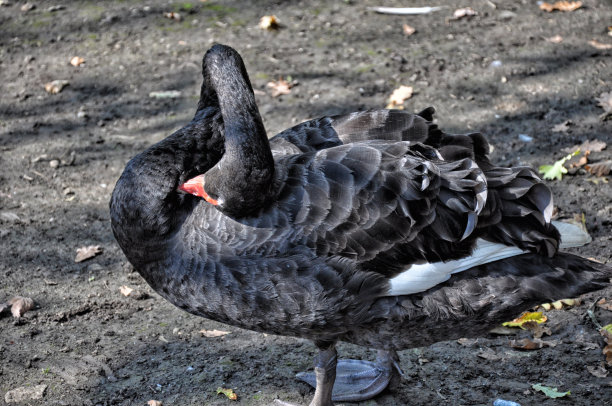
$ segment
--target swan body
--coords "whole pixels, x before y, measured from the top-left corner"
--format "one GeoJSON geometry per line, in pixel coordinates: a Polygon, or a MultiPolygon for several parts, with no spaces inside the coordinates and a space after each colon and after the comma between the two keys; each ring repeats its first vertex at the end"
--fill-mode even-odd
{"type": "Polygon", "coordinates": [[[416,115],[396,110],[374,110],[312,120],[289,129],[268,140],[242,59],[232,48],[216,44],[204,57],[202,92],[194,119],[180,130],[130,160],[117,183],[110,204],[112,230],[127,259],[161,296],[190,313],[255,331],[309,338],[321,349],[310,380],[318,385],[311,405],[328,406],[334,400],[361,400],[378,394],[398,371],[396,350],[427,345],[437,341],[483,334],[499,323],[540,302],[573,296],[605,287],[612,274],[609,267],[558,251],[560,240],[570,246],[588,243],[588,236],[575,227],[560,225],[562,235],[551,221],[552,194],[530,167],[504,168],[493,165],[487,158],[488,144],[481,134],[454,135],[445,133],[432,123],[432,107],[416,115]],[[382,349],[377,364],[336,363],[335,343],[340,340],[382,349]],[[381,373],[358,389],[334,381],[337,367],[361,370],[362,365],[381,373]]]}

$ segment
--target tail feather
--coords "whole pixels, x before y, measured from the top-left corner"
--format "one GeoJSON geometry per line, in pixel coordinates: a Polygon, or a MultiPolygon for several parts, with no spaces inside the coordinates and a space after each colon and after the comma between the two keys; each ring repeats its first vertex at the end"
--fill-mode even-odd
{"type": "MultiPolygon", "coordinates": [[[[612,267],[566,253],[560,253],[551,258],[532,253],[527,253],[502,260],[480,265],[454,275],[447,280],[423,292],[402,296],[381,297],[375,304],[371,312],[371,319],[365,318],[362,322],[371,324],[378,341],[383,333],[388,344],[396,348],[409,348],[429,345],[434,342],[462,338],[476,337],[486,335],[490,329],[539,304],[577,296],[609,287],[612,277],[612,267]]],[[[371,345],[361,329],[357,334],[350,335],[348,341],[371,345]]]]}
{"type": "Polygon", "coordinates": [[[454,276],[447,282],[422,293],[426,313],[429,307],[439,307],[441,302],[451,304],[459,303],[462,305],[448,310],[448,314],[459,316],[469,314],[477,314],[488,322],[502,321],[537,304],[569,297],[574,297],[610,286],[612,275],[612,267],[602,264],[569,253],[560,253],[551,258],[530,253],[478,266],[454,276]]]}

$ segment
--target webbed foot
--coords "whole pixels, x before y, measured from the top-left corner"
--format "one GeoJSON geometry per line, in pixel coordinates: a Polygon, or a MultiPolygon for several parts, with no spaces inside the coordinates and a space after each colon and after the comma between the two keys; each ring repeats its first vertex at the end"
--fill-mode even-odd
{"type": "MultiPolygon", "coordinates": [[[[397,385],[403,374],[399,366],[399,359],[395,351],[384,351],[380,350],[376,362],[357,360],[338,360],[336,370],[336,378],[334,383],[331,397],[333,401],[361,401],[373,398],[380,393],[387,387],[393,387],[397,385]]],[[[297,378],[316,388],[316,380],[315,373],[297,373],[297,378]]]]}

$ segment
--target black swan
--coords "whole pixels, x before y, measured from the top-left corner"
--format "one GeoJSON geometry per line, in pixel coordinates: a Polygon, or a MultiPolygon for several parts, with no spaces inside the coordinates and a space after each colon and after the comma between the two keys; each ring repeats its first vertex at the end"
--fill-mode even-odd
{"type": "Polygon", "coordinates": [[[251,330],[311,339],[319,350],[313,374],[299,375],[317,388],[311,406],[330,406],[333,400],[356,401],[371,398],[400,378],[397,351],[460,337],[475,337],[537,303],[578,295],[608,286],[612,268],[557,250],[562,247],[585,244],[589,239],[577,226],[551,223],[552,193],[529,167],[504,168],[493,165],[488,158],[489,145],[481,134],[454,135],[443,133],[432,121],[432,107],[416,115],[396,110],[374,110],[312,120],[298,125],[268,140],[246,70],[239,54],[229,46],[215,45],[204,56],[201,95],[194,118],[189,124],[130,160],[117,183],[110,204],[112,230],[126,257],[156,292],[177,306],[193,314],[251,330]],[[335,345],[339,340],[379,349],[376,362],[337,360],[335,345]]]}

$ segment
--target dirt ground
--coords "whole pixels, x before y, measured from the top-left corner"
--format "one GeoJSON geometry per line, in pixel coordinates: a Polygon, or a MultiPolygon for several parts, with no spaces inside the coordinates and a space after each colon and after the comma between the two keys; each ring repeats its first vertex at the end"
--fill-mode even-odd
{"type": "MultiPolygon", "coordinates": [[[[562,150],[592,139],[608,142],[608,149],[590,154],[591,162],[612,160],[612,120],[602,121],[595,97],[612,90],[612,51],[589,43],[612,44],[607,27],[612,21],[612,7],[604,0],[586,0],[579,11],[547,13],[539,10],[535,1],[447,1],[445,9],[423,16],[387,16],[368,11],[367,6],[424,6],[426,1],[191,1],[31,1],[34,8],[23,12],[24,1],[1,0],[0,19],[0,303],[16,295],[34,298],[37,307],[18,320],[5,313],[0,319],[0,403],[13,400],[18,387],[27,391],[45,384],[43,399],[26,398],[20,405],[143,405],[153,398],[167,405],[223,405],[236,404],[215,392],[218,387],[233,388],[243,405],[267,405],[277,398],[307,405],[313,390],[293,377],[298,372],[310,368],[315,348],[309,341],[254,333],[191,316],[162,300],[126,262],[110,232],[108,202],[112,188],[129,158],[184,125],[194,113],[200,86],[200,64],[204,51],[215,42],[231,45],[243,55],[269,135],[309,118],[385,106],[390,93],[401,84],[414,87],[414,96],[404,104],[410,112],[435,105],[439,125],[452,132],[483,131],[493,144],[492,160],[506,164],[548,165],[568,153],[562,150]],[[267,82],[289,76],[298,83],[287,96],[271,97],[267,82]],[[283,27],[275,33],[258,29],[259,17],[275,13],[283,27]],[[104,251],[93,259],[75,263],[76,249],[97,244],[104,251]],[[60,79],[70,82],[59,94],[46,93],[43,84],[60,79]],[[470,5],[478,16],[452,20],[453,10],[470,5]],[[177,98],[150,98],[150,92],[180,90],[177,98]],[[119,287],[126,285],[143,293],[136,298],[122,295],[119,287]],[[204,337],[202,329],[231,332],[221,337],[204,337]],[[76,68],[68,62],[77,55],[86,61],[76,68]],[[403,23],[417,29],[410,37],[403,34],[403,23]],[[552,128],[570,119],[566,131],[556,132],[552,128]],[[180,20],[163,17],[168,12],[180,13],[180,20]]],[[[604,342],[586,312],[599,295],[612,301],[612,288],[584,298],[582,306],[547,313],[554,346],[528,352],[511,348],[507,341],[531,334],[494,335],[467,342],[449,341],[400,353],[405,376],[399,388],[362,405],[491,405],[498,397],[529,405],[612,405],[612,376],[602,353],[604,342]],[[531,388],[537,382],[572,394],[555,400],[531,388]]],[[[608,263],[612,261],[612,188],[608,178],[597,178],[581,169],[559,181],[551,181],[560,220],[583,213],[594,242],[574,252],[608,263]]],[[[372,359],[372,350],[340,344],[340,355],[372,359]]],[[[597,308],[595,314],[601,324],[612,323],[612,312],[597,308]]]]}

